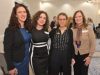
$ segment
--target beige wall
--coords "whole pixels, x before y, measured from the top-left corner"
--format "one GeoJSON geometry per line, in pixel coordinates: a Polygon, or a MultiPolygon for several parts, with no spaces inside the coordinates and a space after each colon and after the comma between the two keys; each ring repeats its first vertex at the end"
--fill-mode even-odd
{"type": "Polygon", "coordinates": [[[9,1],[11,0],[1,0],[2,3],[0,3],[0,35],[2,35],[4,31],[4,28],[7,26],[9,18],[13,4],[13,0],[9,1]]]}
{"type": "Polygon", "coordinates": [[[31,15],[33,15],[36,11],[40,10],[44,10],[48,12],[50,19],[51,20],[53,16],[58,14],[59,12],[63,12],[62,11],[67,13],[69,17],[70,16],[73,16],[73,13],[77,10],[81,10],[79,9],[83,10],[84,14],[85,12],[86,17],[90,17],[93,18],[94,22],[97,24],[99,21],[100,23],[100,15],[98,15],[98,7],[100,7],[100,3],[99,2],[99,6],[96,4],[87,4],[83,2],[87,0],[61,0],[63,1],[59,0],[46,0],[50,2],[48,3],[44,3],[43,5],[43,2],[40,6],[40,1],[42,0],[26,0],[30,8],[31,15]]]}
{"type": "Polygon", "coordinates": [[[5,29],[8,25],[9,20],[13,6],[14,6],[14,3],[15,1],[19,2],[23,2],[23,0],[1,0],[2,3],[0,5],[0,53],[4,52],[3,51],[3,38],[5,29]]]}
{"type": "Polygon", "coordinates": [[[3,42],[3,37],[4,31],[8,24],[9,19],[13,5],[14,5],[14,0],[1,0],[2,3],[0,5],[0,52],[3,52],[3,45],[2,40],[3,42]]]}
{"type": "Polygon", "coordinates": [[[40,9],[39,4],[39,0],[25,0],[25,1],[27,4],[29,8],[31,16],[34,16],[32,15],[40,9]]]}

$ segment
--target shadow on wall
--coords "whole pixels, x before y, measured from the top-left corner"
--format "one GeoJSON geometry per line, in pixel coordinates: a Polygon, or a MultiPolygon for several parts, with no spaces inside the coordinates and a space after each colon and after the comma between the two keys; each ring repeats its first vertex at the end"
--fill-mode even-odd
{"type": "Polygon", "coordinates": [[[4,53],[3,43],[3,39],[4,35],[0,35],[0,53],[4,53]]]}
{"type": "MultiPolygon", "coordinates": [[[[7,65],[4,57],[4,53],[0,53],[0,67],[2,67],[2,68],[6,74],[8,73],[7,69],[7,65]]],[[[0,73],[0,75],[1,75],[1,74],[0,73]]]]}
{"type": "MultiPolygon", "coordinates": [[[[7,71],[7,67],[6,62],[4,57],[4,53],[3,42],[3,35],[0,35],[0,68],[1,66],[3,70],[4,69],[5,72],[8,73],[7,71]]],[[[1,74],[0,73],[0,75],[1,75],[1,74]]]]}

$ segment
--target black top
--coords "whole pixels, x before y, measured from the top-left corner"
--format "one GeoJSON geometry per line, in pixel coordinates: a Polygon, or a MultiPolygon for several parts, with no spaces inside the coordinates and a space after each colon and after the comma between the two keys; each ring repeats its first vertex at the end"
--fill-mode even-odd
{"type": "MultiPolygon", "coordinates": [[[[42,30],[38,30],[34,28],[32,31],[32,43],[34,46],[34,43],[41,43],[45,42],[47,44],[49,37],[49,33],[46,31],[42,30]]],[[[34,47],[33,53],[33,57],[47,57],[48,55],[48,51],[47,46],[45,46],[41,47],[41,45],[41,44],[37,45],[40,46],[40,47],[34,47]]],[[[31,49],[30,54],[32,51],[31,49]]],[[[44,44],[42,44],[42,45],[43,45],[44,44]]]]}
{"type": "Polygon", "coordinates": [[[68,32],[66,29],[63,34],[60,33],[62,32],[58,29],[55,34],[54,37],[54,39],[52,39],[53,44],[53,48],[56,48],[58,50],[65,50],[67,46],[66,43],[67,45],[68,41],[69,37],[65,37],[69,34],[67,34],[68,32]]]}
{"type": "Polygon", "coordinates": [[[52,30],[55,26],[55,21],[52,21],[50,25],[50,26],[52,30]]]}
{"type": "Polygon", "coordinates": [[[49,37],[49,33],[46,31],[42,30],[38,30],[34,28],[32,31],[32,41],[35,43],[43,42],[47,42],[49,37]]]}
{"type": "Polygon", "coordinates": [[[51,47],[50,52],[52,52],[52,50],[66,50],[66,52],[70,55],[68,56],[74,57],[74,53],[75,49],[74,51],[73,40],[73,33],[71,29],[69,29],[65,30],[63,34],[61,34],[61,30],[60,32],[59,28],[55,29],[53,29],[50,33],[51,43],[51,47]]]}

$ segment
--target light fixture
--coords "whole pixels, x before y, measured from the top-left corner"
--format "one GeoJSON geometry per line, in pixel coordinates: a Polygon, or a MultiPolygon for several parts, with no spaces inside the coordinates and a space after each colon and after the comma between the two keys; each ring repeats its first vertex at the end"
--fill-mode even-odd
{"type": "Polygon", "coordinates": [[[40,9],[42,10],[46,10],[47,8],[52,6],[51,3],[51,1],[43,0],[44,1],[40,1],[40,9]]]}

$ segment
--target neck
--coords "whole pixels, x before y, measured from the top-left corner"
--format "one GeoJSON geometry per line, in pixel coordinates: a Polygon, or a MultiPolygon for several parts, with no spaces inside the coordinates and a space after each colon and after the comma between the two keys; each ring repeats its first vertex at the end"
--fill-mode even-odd
{"type": "Polygon", "coordinates": [[[68,28],[65,26],[63,27],[59,27],[59,28],[61,32],[61,34],[65,33],[63,32],[68,28]]]}
{"type": "Polygon", "coordinates": [[[41,26],[37,25],[36,28],[36,29],[41,30],[43,29],[43,26],[41,26]]]}
{"type": "Polygon", "coordinates": [[[79,24],[78,23],[77,28],[79,28],[79,29],[83,27],[83,24],[79,24]]]}
{"type": "Polygon", "coordinates": [[[21,28],[24,28],[24,24],[21,24],[21,28]]]}
{"type": "Polygon", "coordinates": [[[19,22],[21,26],[21,28],[24,28],[24,22],[19,21],[19,22]]]}
{"type": "Polygon", "coordinates": [[[64,27],[59,27],[59,29],[63,30],[67,28],[66,26],[62,26],[64,27]]]}

